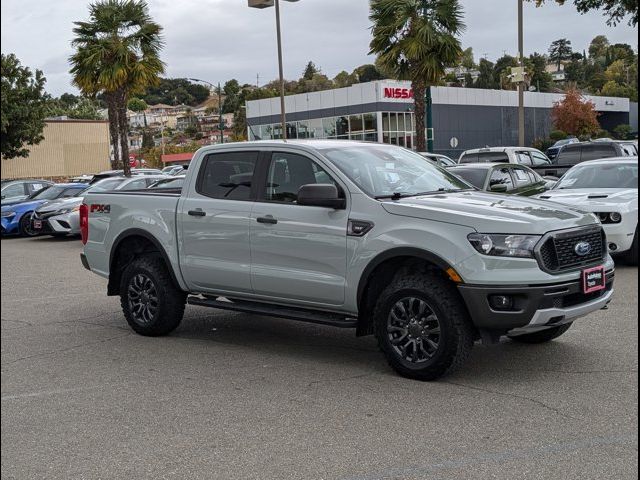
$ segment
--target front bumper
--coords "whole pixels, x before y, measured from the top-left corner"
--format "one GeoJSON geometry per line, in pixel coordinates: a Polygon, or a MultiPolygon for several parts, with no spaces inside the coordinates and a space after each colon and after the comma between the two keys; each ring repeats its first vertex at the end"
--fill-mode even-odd
{"type": "Polygon", "coordinates": [[[56,215],[52,216],[37,214],[33,218],[33,220],[42,220],[42,233],[56,234],[79,235],[80,233],[79,220],[79,212],[71,212],[64,214],[56,215]]]}
{"type": "Polygon", "coordinates": [[[485,286],[459,285],[459,290],[465,302],[474,324],[479,329],[495,331],[512,334],[528,333],[569,322],[603,308],[612,300],[615,271],[610,269],[606,274],[606,288],[598,292],[583,294],[580,280],[555,284],[527,286],[485,286]],[[492,309],[488,298],[493,295],[506,295],[514,298],[514,309],[507,311],[492,309]]]}
{"type": "Polygon", "coordinates": [[[19,230],[19,226],[21,215],[16,214],[16,215],[9,217],[1,217],[1,234],[8,234],[17,233],[19,230]]]}
{"type": "Polygon", "coordinates": [[[625,252],[631,249],[635,234],[636,224],[630,225],[625,222],[618,224],[604,224],[603,227],[605,231],[608,246],[615,244],[617,248],[613,249],[609,248],[610,254],[615,254],[625,252]]]}

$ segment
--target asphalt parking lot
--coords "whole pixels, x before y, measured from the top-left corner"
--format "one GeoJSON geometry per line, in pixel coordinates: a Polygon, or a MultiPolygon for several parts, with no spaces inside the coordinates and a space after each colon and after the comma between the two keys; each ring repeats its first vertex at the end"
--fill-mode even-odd
{"type": "Polygon", "coordinates": [[[145,338],[132,333],[122,317],[118,298],[105,296],[106,281],[84,270],[79,261],[80,241],[46,238],[1,240],[2,303],[2,478],[305,479],[375,480],[380,479],[614,479],[637,478],[638,460],[638,299],[637,268],[619,267],[617,277],[617,294],[611,308],[580,320],[567,334],[551,344],[527,346],[506,341],[495,347],[477,346],[463,371],[433,384],[401,379],[390,370],[371,337],[356,339],[353,332],[276,319],[188,307],[181,327],[168,338],[145,338]]]}

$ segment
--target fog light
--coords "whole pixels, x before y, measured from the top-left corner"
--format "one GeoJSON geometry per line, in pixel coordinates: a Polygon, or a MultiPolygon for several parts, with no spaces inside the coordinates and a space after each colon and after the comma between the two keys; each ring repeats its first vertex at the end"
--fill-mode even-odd
{"type": "Polygon", "coordinates": [[[505,311],[508,310],[513,310],[514,302],[513,297],[505,295],[491,295],[489,298],[489,302],[492,309],[505,311]]]}
{"type": "Polygon", "coordinates": [[[617,212],[614,212],[609,215],[611,222],[616,223],[620,223],[622,219],[622,218],[621,214],[617,212]]]}
{"type": "Polygon", "coordinates": [[[617,250],[618,248],[617,244],[613,243],[610,243],[609,246],[609,250],[612,251],[612,252],[617,250]]]}

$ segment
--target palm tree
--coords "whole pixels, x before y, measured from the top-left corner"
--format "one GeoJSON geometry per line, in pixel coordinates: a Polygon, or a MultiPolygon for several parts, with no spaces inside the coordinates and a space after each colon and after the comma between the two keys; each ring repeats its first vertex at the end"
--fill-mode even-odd
{"type": "Polygon", "coordinates": [[[132,94],[141,93],[149,86],[157,84],[159,80],[158,76],[164,72],[164,63],[158,58],[163,45],[161,34],[162,27],[153,21],[148,12],[147,2],[138,0],[99,0],[89,6],[89,22],[75,22],[73,45],[77,51],[70,57],[71,71],[74,83],[84,94],[94,96],[101,93],[107,104],[108,110],[110,137],[114,152],[115,164],[120,163],[127,176],[130,172],[129,164],[127,104],[132,94]]]}
{"type": "Polygon", "coordinates": [[[378,62],[381,67],[398,79],[411,80],[414,95],[416,126],[416,147],[418,151],[425,151],[425,94],[428,86],[437,85],[445,75],[445,68],[456,64],[463,54],[458,37],[464,30],[465,26],[462,21],[463,11],[458,0],[371,0],[372,39],[369,53],[378,55],[378,62]]]}

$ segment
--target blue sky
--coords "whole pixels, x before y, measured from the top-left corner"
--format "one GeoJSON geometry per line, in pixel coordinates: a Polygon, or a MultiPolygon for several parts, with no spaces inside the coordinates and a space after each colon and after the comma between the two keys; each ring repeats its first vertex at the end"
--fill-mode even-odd
{"type": "MultiPolygon", "coordinates": [[[[258,74],[262,84],[277,77],[274,10],[248,9],[246,0],[149,0],[151,14],[164,27],[165,47],[162,57],[167,64],[167,76],[201,78],[215,83],[234,77],[242,82],[255,83],[258,74]]],[[[289,78],[299,78],[307,61],[312,60],[329,76],[371,61],[367,54],[370,37],[367,0],[301,0],[295,3],[282,2],[285,75],[289,78]]],[[[3,53],[15,52],[24,64],[43,70],[48,80],[47,90],[56,95],[73,90],[69,80],[67,58],[71,53],[72,21],[87,18],[87,0],[2,0],[1,5],[1,49],[3,53]]],[[[575,50],[583,51],[595,35],[604,34],[613,42],[631,43],[637,50],[637,30],[624,24],[609,28],[601,12],[579,15],[569,0],[562,8],[549,1],[545,7],[536,8],[531,4],[525,5],[525,52],[546,52],[551,41],[564,37],[571,40],[575,50]]],[[[514,54],[517,46],[516,28],[517,0],[462,0],[467,28],[462,38],[463,46],[472,46],[477,58],[486,54],[493,61],[505,52],[514,54]]]]}

